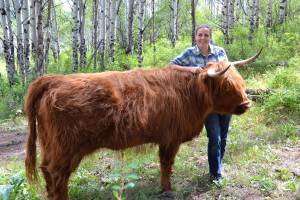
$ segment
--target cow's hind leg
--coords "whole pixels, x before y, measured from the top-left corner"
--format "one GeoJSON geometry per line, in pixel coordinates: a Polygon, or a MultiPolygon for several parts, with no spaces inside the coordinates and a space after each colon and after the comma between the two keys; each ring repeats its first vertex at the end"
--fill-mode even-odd
{"type": "Polygon", "coordinates": [[[46,157],[44,157],[40,167],[42,171],[46,184],[47,196],[48,199],[52,199],[52,195],[51,197],[53,186],[52,179],[51,175],[48,170],[48,166],[49,162],[46,157]]]}
{"type": "Polygon", "coordinates": [[[68,198],[68,184],[71,173],[77,168],[82,158],[81,156],[75,155],[73,156],[69,156],[72,158],[68,159],[61,157],[62,158],[56,160],[51,163],[52,165],[49,170],[50,173],[52,178],[53,187],[49,196],[50,196],[52,200],[67,200],[68,198]]]}
{"type": "Polygon", "coordinates": [[[171,169],[175,159],[176,153],[177,153],[179,148],[179,144],[173,145],[175,144],[172,144],[168,146],[160,145],[159,148],[160,163],[161,173],[161,185],[162,191],[170,191],[171,189],[170,177],[171,173],[171,169]]]}

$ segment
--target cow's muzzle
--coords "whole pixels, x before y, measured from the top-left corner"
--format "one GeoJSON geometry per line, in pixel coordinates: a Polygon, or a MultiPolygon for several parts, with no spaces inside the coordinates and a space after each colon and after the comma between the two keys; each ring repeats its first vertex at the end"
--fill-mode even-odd
{"type": "Polygon", "coordinates": [[[239,115],[242,114],[247,111],[247,108],[248,110],[251,106],[251,102],[250,101],[246,101],[242,103],[238,106],[237,107],[235,113],[235,114],[239,115]]]}

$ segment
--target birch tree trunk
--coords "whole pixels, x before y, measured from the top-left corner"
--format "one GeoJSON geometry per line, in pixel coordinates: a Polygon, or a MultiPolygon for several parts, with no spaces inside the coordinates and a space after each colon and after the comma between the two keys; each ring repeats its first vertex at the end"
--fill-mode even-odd
{"type": "Polygon", "coordinates": [[[229,44],[230,43],[229,38],[229,11],[228,13],[229,0],[223,0],[222,15],[222,28],[224,36],[224,42],[225,44],[229,44]]]}
{"type": "Polygon", "coordinates": [[[252,2],[252,6],[250,6],[251,13],[250,20],[250,32],[248,37],[250,41],[252,41],[254,32],[258,29],[259,25],[259,0],[253,0],[252,2]]]}
{"type": "Polygon", "coordinates": [[[4,2],[4,0],[0,0],[0,5],[1,19],[1,23],[3,30],[3,35],[4,37],[2,41],[3,41],[4,54],[6,63],[6,67],[7,75],[9,83],[10,86],[14,85],[14,67],[12,62],[11,61],[10,41],[10,32],[9,32],[7,16],[8,15],[4,2]]]}
{"type": "Polygon", "coordinates": [[[8,29],[10,34],[9,35],[9,44],[10,56],[9,60],[10,58],[10,63],[12,64],[13,68],[13,73],[15,73],[15,68],[16,70],[15,64],[14,43],[14,39],[12,27],[11,13],[10,6],[11,8],[10,3],[10,1],[8,0],[4,0],[4,4],[6,8],[7,20],[8,29]]]}
{"type": "Polygon", "coordinates": [[[177,46],[176,45],[177,35],[177,25],[178,9],[178,4],[177,0],[172,0],[171,3],[170,7],[171,9],[171,42],[173,47],[177,46]]]}
{"type": "Polygon", "coordinates": [[[155,66],[156,62],[156,47],[155,40],[156,42],[155,26],[155,0],[152,0],[151,3],[152,23],[152,36],[151,43],[153,46],[153,63],[155,66]]]}
{"type": "Polygon", "coordinates": [[[52,5],[52,17],[51,22],[52,20],[51,27],[51,44],[50,48],[51,48],[53,55],[54,60],[56,63],[60,56],[60,48],[59,37],[57,21],[56,15],[56,11],[55,9],[53,0],[51,0],[52,5]]]}
{"type": "Polygon", "coordinates": [[[45,63],[45,74],[47,71],[47,66],[49,63],[49,52],[51,39],[51,35],[52,19],[52,1],[54,0],[48,0],[48,13],[47,20],[46,24],[47,23],[45,27],[46,31],[45,44],[45,54],[44,58],[45,57],[44,61],[45,63]]]}
{"type": "Polygon", "coordinates": [[[105,36],[106,30],[105,32],[106,22],[106,16],[105,18],[106,12],[105,14],[106,8],[105,10],[106,4],[106,0],[100,0],[100,21],[99,19],[100,25],[100,32],[99,39],[100,47],[99,51],[100,63],[101,70],[105,71],[104,70],[104,64],[105,46],[105,36]]]}
{"type": "Polygon", "coordinates": [[[138,38],[138,52],[137,56],[138,60],[138,67],[142,67],[143,59],[143,42],[144,24],[144,16],[145,4],[146,0],[140,0],[139,5],[139,11],[138,20],[139,24],[138,31],[139,29],[138,38]]]}
{"type": "Polygon", "coordinates": [[[109,55],[111,63],[112,62],[114,62],[115,50],[116,31],[116,0],[109,0],[111,1],[110,14],[110,41],[109,48],[110,46],[110,51],[109,55]]]}
{"type": "Polygon", "coordinates": [[[254,13],[255,11],[254,18],[254,25],[256,30],[257,30],[259,26],[259,22],[260,18],[259,16],[260,4],[260,0],[255,0],[254,13]]]}
{"type": "Polygon", "coordinates": [[[20,1],[21,0],[15,0],[16,21],[17,29],[17,58],[19,67],[19,71],[24,85],[25,81],[25,72],[24,59],[23,54],[24,56],[23,49],[23,36],[22,13],[22,5],[20,1]]]}
{"type": "MultiPolygon", "coordinates": [[[[97,46],[98,40],[98,36],[97,38],[98,32],[98,2],[100,1],[96,0],[93,0],[93,36],[92,41],[94,52],[96,52],[98,48],[98,44],[97,46]]],[[[93,64],[94,68],[95,70],[97,66],[97,56],[94,56],[93,64]]]]}
{"type": "Polygon", "coordinates": [[[196,45],[195,44],[195,30],[196,26],[195,13],[195,5],[196,7],[195,3],[195,0],[191,0],[191,9],[192,25],[192,35],[191,33],[192,37],[192,46],[196,45]]]}
{"type": "Polygon", "coordinates": [[[86,2],[83,2],[83,0],[80,0],[79,3],[80,3],[79,8],[80,8],[79,12],[80,20],[80,67],[84,67],[86,64],[86,55],[87,49],[85,39],[85,18],[86,2]]]}
{"type": "Polygon", "coordinates": [[[132,54],[133,48],[133,29],[134,13],[134,0],[128,0],[128,15],[127,17],[128,21],[128,25],[126,29],[126,33],[128,40],[127,45],[126,54],[132,54]]]}
{"type": "Polygon", "coordinates": [[[27,82],[27,77],[29,73],[30,69],[30,50],[29,33],[29,26],[30,22],[29,11],[29,7],[28,0],[23,0],[23,13],[22,11],[24,22],[23,28],[24,36],[23,40],[24,42],[24,59],[25,77],[25,82],[27,82]]]}
{"type": "Polygon", "coordinates": [[[37,75],[39,76],[43,75],[45,71],[44,64],[44,53],[43,34],[43,23],[42,0],[36,0],[36,4],[37,24],[37,65],[36,67],[37,71],[37,75]]]}
{"type": "Polygon", "coordinates": [[[78,57],[79,39],[79,28],[80,24],[79,15],[79,0],[73,0],[72,13],[73,23],[72,36],[73,42],[72,40],[73,56],[73,61],[72,70],[73,72],[77,72],[78,70],[78,57]]]}
{"type": "Polygon", "coordinates": [[[36,23],[37,25],[36,16],[36,0],[31,0],[30,9],[30,17],[31,15],[30,19],[31,35],[31,44],[32,52],[34,57],[36,56],[37,40],[37,27],[36,23]]]}
{"type": "Polygon", "coordinates": [[[229,0],[228,9],[228,28],[227,26],[228,32],[228,44],[232,44],[233,40],[232,34],[232,30],[234,26],[234,6],[235,0],[229,0]]]}
{"type": "Polygon", "coordinates": [[[266,19],[266,23],[267,33],[269,33],[269,30],[272,26],[272,12],[273,0],[268,0],[267,13],[266,19]]]}
{"type": "Polygon", "coordinates": [[[287,10],[287,0],[280,0],[279,5],[279,24],[283,24],[283,22],[284,22],[287,10]]]}

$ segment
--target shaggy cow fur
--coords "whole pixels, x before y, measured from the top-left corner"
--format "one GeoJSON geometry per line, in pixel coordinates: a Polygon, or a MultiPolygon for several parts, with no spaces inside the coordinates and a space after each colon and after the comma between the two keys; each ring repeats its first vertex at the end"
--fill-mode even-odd
{"type": "Polygon", "coordinates": [[[119,150],[148,143],[158,144],[161,170],[161,187],[163,191],[171,190],[170,178],[171,168],[176,154],[181,143],[188,141],[197,136],[201,132],[205,118],[209,113],[214,112],[233,114],[242,114],[249,106],[244,105],[250,103],[245,93],[245,86],[243,80],[234,67],[230,67],[228,71],[221,76],[212,78],[207,75],[207,69],[221,70],[230,64],[226,62],[210,63],[203,71],[196,73],[184,72],[169,68],[149,70],[134,70],[123,72],[108,72],[91,74],[49,75],[38,78],[29,86],[25,106],[30,130],[28,138],[26,160],[26,169],[28,180],[32,182],[36,181],[36,139],[39,139],[42,161],[40,167],[45,179],[48,199],[59,200],[68,199],[68,183],[71,173],[75,171],[84,156],[92,153],[100,148],[119,150]]]}

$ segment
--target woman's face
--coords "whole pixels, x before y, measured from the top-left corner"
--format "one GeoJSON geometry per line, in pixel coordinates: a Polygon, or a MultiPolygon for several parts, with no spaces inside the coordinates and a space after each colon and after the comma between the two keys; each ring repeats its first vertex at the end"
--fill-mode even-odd
{"type": "Polygon", "coordinates": [[[209,29],[207,28],[199,28],[197,32],[195,37],[195,41],[198,47],[202,48],[203,47],[208,47],[209,43],[211,39],[211,34],[209,29]]]}

